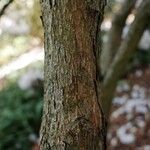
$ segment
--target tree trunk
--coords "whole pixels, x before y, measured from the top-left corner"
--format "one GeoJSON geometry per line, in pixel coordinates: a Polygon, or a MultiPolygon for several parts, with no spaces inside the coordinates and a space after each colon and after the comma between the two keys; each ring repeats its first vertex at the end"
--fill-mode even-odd
{"type": "Polygon", "coordinates": [[[98,59],[99,42],[98,40],[99,36],[100,24],[103,16],[104,0],[41,0],[42,16],[43,24],[45,32],[45,76],[44,105],[43,116],[40,135],[40,149],[44,150],[101,150],[106,149],[106,142],[105,138],[106,132],[105,127],[106,129],[104,118],[100,104],[99,95],[100,82],[98,78],[99,74],[98,63],[98,59]]]}

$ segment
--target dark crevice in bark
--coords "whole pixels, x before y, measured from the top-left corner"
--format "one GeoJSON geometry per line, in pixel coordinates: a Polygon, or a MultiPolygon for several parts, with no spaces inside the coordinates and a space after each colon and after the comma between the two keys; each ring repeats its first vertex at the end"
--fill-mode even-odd
{"type": "Polygon", "coordinates": [[[93,82],[94,82],[95,89],[97,98],[97,102],[101,113],[101,117],[102,127],[100,129],[99,135],[100,139],[103,143],[103,149],[106,150],[107,148],[107,120],[104,113],[102,109],[102,107],[98,99],[99,99],[98,87],[97,86],[97,81],[94,80],[93,82]]]}
{"type": "Polygon", "coordinates": [[[97,15],[96,19],[96,23],[97,27],[96,25],[95,40],[93,42],[93,52],[96,62],[96,80],[94,80],[94,84],[97,98],[97,103],[98,103],[101,114],[101,118],[102,126],[100,130],[100,138],[103,143],[103,149],[106,150],[107,148],[107,140],[106,142],[107,134],[107,120],[103,111],[103,110],[100,97],[100,85],[103,78],[102,77],[101,71],[100,68],[100,56],[102,43],[101,38],[101,29],[100,27],[103,20],[104,10],[104,9],[106,5],[107,1],[106,1],[102,4],[101,11],[96,13],[97,15]]]}
{"type": "Polygon", "coordinates": [[[52,9],[52,0],[49,0],[49,4],[52,9]]]}

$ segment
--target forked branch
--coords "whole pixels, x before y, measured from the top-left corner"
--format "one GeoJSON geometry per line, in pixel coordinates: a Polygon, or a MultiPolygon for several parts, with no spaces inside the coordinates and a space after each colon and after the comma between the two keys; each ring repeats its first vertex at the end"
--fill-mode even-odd
{"type": "Polygon", "coordinates": [[[108,34],[108,40],[104,46],[104,48],[101,55],[101,71],[104,76],[106,72],[108,67],[111,63],[116,53],[121,42],[122,32],[126,22],[126,20],[128,16],[133,9],[137,0],[125,0],[121,6],[119,11],[113,16],[112,22],[112,26],[108,34]]]}
{"type": "Polygon", "coordinates": [[[127,34],[125,38],[121,44],[106,74],[103,82],[102,93],[102,104],[104,109],[104,113],[107,114],[109,114],[110,109],[112,100],[113,93],[114,93],[117,82],[120,77],[124,72],[127,65],[127,63],[136,50],[139,42],[145,29],[147,28],[150,23],[149,21],[150,17],[150,1],[148,0],[144,0],[139,8],[138,8],[136,16],[134,21],[131,25],[127,34]]]}

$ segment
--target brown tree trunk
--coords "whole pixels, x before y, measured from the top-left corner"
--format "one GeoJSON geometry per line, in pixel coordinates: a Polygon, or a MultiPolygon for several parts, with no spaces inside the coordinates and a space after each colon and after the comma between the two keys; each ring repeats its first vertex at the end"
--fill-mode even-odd
{"type": "Polygon", "coordinates": [[[45,80],[44,106],[42,123],[41,127],[40,146],[41,150],[92,150],[101,150],[106,149],[105,132],[105,123],[100,105],[99,94],[99,71],[97,63],[99,44],[98,40],[101,20],[103,16],[104,0],[41,0],[42,16],[43,24],[45,32],[45,80]]]}

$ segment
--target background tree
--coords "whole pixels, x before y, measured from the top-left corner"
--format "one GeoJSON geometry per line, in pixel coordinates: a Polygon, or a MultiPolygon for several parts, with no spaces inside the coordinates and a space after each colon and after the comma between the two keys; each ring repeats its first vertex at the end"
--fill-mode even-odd
{"type": "Polygon", "coordinates": [[[0,18],[5,12],[5,11],[14,0],[10,0],[1,8],[0,13],[0,18]]]}
{"type": "Polygon", "coordinates": [[[126,69],[127,66],[130,59],[135,53],[137,49],[139,42],[145,30],[149,27],[150,23],[149,18],[150,20],[150,1],[146,0],[142,1],[141,4],[136,10],[135,18],[130,27],[128,32],[124,39],[122,38],[123,36],[123,30],[126,25],[126,19],[135,8],[136,0],[135,1],[125,0],[121,7],[119,11],[114,15],[112,23],[112,28],[110,29],[107,43],[104,45],[104,49],[101,54],[101,71],[104,77],[103,81],[102,82],[102,97],[101,97],[105,114],[109,116],[110,109],[113,96],[117,83],[117,82],[121,76],[125,73],[126,69]]]}

